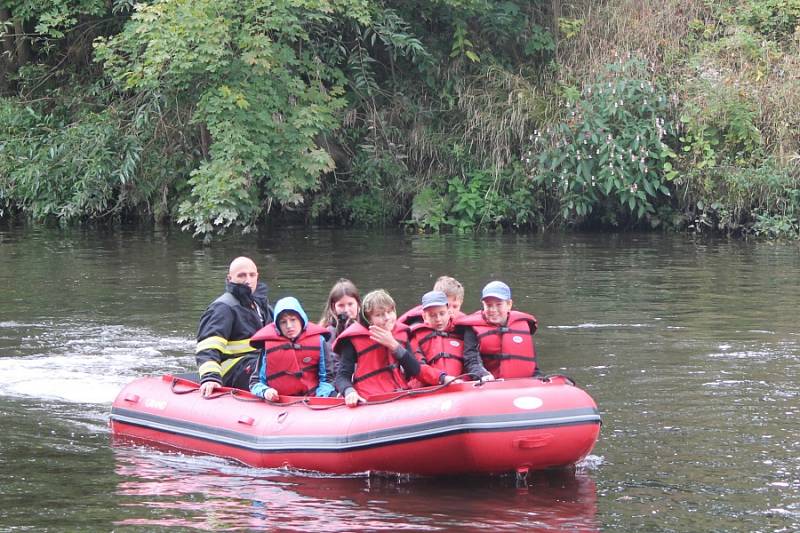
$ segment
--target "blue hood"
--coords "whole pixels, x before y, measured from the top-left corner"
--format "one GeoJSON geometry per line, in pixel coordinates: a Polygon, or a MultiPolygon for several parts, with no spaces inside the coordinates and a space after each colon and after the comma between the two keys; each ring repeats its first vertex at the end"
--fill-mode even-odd
{"type": "Polygon", "coordinates": [[[292,311],[299,315],[302,321],[302,327],[304,328],[308,322],[308,318],[303,308],[298,300],[294,297],[285,297],[278,300],[275,305],[274,312],[275,322],[276,328],[280,331],[278,323],[281,313],[288,311],[292,311]]]}

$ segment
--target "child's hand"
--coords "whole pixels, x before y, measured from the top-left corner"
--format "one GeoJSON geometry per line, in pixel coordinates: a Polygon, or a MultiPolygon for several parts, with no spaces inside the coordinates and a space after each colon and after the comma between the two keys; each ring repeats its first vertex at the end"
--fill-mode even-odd
{"type": "Polygon", "coordinates": [[[378,326],[369,326],[370,334],[370,338],[374,341],[388,348],[392,351],[396,350],[400,346],[399,342],[395,339],[390,331],[378,326]]]}
{"type": "Polygon", "coordinates": [[[442,384],[446,384],[453,383],[457,384],[459,383],[463,383],[463,381],[455,376],[448,375],[444,375],[442,379],[442,384]]]}
{"type": "Polygon", "coordinates": [[[366,400],[362,397],[354,390],[345,395],[345,404],[349,407],[353,407],[357,406],[359,402],[365,402],[366,400]]]}
{"type": "Polygon", "coordinates": [[[279,399],[279,395],[276,389],[272,388],[267,388],[264,393],[264,399],[268,401],[276,401],[279,399]]]}

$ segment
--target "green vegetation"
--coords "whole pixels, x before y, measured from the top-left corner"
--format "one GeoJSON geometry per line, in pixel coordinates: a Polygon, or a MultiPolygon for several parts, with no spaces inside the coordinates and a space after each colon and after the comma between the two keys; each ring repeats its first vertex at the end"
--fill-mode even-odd
{"type": "Polygon", "coordinates": [[[293,220],[375,226],[401,224],[411,231],[552,230],[561,227],[659,228],[776,238],[800,238],[800,0],[633,0],[554,2],[463,0],[392,1],[368,0],[111,0],[9,1],[0,12],[0,216],[73,223],[88,220],[150,220],[177,224],[199,236],[293,220]]]}

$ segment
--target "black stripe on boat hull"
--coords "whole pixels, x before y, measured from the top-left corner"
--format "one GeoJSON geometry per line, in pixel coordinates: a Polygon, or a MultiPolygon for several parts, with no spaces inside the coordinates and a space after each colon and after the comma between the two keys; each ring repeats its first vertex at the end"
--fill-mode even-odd
{"type": "Polygon", "coordinates": [[[189,437],[262,453],[311,453],[352,451],[416,441],[463,433],[515,431],[588,424],[601,424],[601,418],[595,408],[572,409],[548,413],[526,413],[506,415],[459,417],[344,436],[319,436],[253,435],[175,419],[119,408],[112,408],[111,421],[161,432],[189,437]]]}

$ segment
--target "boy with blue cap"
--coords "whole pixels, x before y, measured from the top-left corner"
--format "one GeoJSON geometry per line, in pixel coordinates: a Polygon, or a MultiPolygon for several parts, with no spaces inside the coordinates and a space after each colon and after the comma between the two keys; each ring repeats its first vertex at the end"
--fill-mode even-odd
{"type": "Polygon", "coordinates": [[[275,322],[259,330],[251,339],[251,345],[261,350],[257,365],[250,379],[250,393],[270,401],[277,401],[280,395],[305,396],[332,396],[336,394],[332,383],[333,361],[327,344],[330,334],[327,329],[314,323],[309,323],[307,316],[299,301],[293,297],[279,299],[274,308],[275,322]]]}
{"type": "Polygon", "coordinates": [[[483,288],[481,298],[482,309],[472,314],[459,318],[456,323],[463,333],[464,343],[464,370],[478,380],[487,381],[499,378],[532,377],[539,374],[533,337],[538,325],[535,317],[526,313],[512,310],[511,288],[501,281],[492,281],[483,288]]]}
{"type": "Polygon", "coordinates": [[[448,383],[454,380],[463,373],[463,339],[461,335],[455,332],[447,294],[442,291],[435,290],[425,293],[422,298],[420,307],[423,322],[412,324],[411,330],[410,344],[414,354],[420,362],[420,373],[410,384],[412,388],[448,383]]]}

